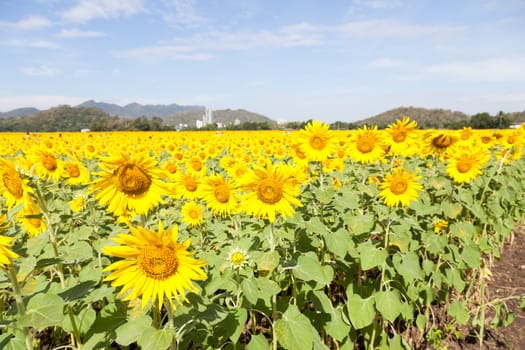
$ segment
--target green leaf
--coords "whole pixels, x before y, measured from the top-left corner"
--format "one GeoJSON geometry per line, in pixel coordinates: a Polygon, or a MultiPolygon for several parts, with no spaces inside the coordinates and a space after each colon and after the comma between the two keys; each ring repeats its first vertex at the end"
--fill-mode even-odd
{"type": "Polygon", "coordinates": [[[351,326],[343,321],[342,310],[342,305],[336,308],[333,307],[332,303],[326,294],[322,291],[316,290],[317,291],[312,291],[309,295],[317,309],[321,309],[325,313],[329,315],[329,320],[326,322],[325,327],[328,335],[332,336],[335,340],[342,341],[346,335],[347,336],[351,326]]]}
{"type": "Polygon", "coordinates": [[[315,234],[319,234],[323,235],[330,232],[325,225],[321,220],[319,217],[315,216],[310,219],[310,220],[306,222],[306,227],[307,231],[308,231],[315,234]]]}
{"type": "Polygon", "coordinates": [[[387,257],[387,253],[384,249],[374,246],[373,241],[367,241],[358,245],[358,249],[360,256],[360,261],[362,270],[368,270],[377,267],[382,266],[387,257]]]}
{"type": "Polygon", "coordinates": [[[174,336],[174,330],[169,328],[167,329],[159,330],[151,327],[144,330],[144,331],[138,339],[138,344],[144,349],[167,349],[171,343],[174,336]]]}
{"type": "Polygon", "coordinates": [[[423,280],[424,275],[421,269],[419,261],[419,257],[416,253],[412,251],[408,251],[405,255],[395,254],[393,258],[393,262],[394,266],[399,273],[404,277],[405,283],[409,284],[414,282],[416,280],[423,280]]]}
{"type": "Polygon", "coordinates": [[[347,225],[349,229],[353,234],[358,235],[370,232],[374,227],[375,223],[375,216],[371,214],[363,214],[365,215],[353,216],[346,216],[344,219],[345,224],[347,225]]]}
{"type": "Polygon", "coordinates": [[[29,300],[26,309],[26,314],[20,317],[18,325],[27,327],[31,326],[40,331],[49,326],[59,325],[63,318],[64,300],[57,295],[53,294],[37,294],[29,300]]]}
{"type": "Polygon", "coordinates": [[[273,271],[278,265],[280,260],[280,256],[278,252],[276,251],[271,251],[273,252],[268,252],[263,254],[257,262],[257,266],[259,271],[273,271]]]}
{"type": "Polygon", "coordinates": [[[481,254],[477,245],[473,244],[465,246],[464,245],[461,255],[462,260],[470,267],[473,268],[478,268],[480,265],[481,258],[481,254]]]}
{"type": "Polygon", "coordinates": [[[347,303],[347,309],[351,323],[357,329],[361,329],[369,325],[373,322],[375,315],[374,300],[373,296],[365,299],[356,294],[352,294],[348,296],[347,303]]]}
{"type": "Polygon", "coordinates": [[[307,317],[300,313],[299,309],[295,305],[291,304],[283,314],[281,319],[277,320],[274,324],[276,336],[278,341],[283,347],[284,349],[291,350],[298,350],[311,349],[312,347],[314,338],[312,332],[312,327],[310,321],[307,317]]]}
{"type": "Polygon", "coordinates": [[[469,314],[468,309],[465,304],[461,303],[456,300],[452,301],[447,310],[449,315],[455,319],[458,324],[463,325],[467,323],[469,319],[469,314]]]}
{"type": "Polygon", "coordinates": [[[252,336],[250,341],[246,348],[248,350],[267,350],[271,349],[271,347],[264,335],[260,334],[259,334],[252,336]]]}
{"type": "Polygon", "coordinates": [[[307,281],[315,281],[325,285],[329,284],[332,280],[334,275],[334,271],[330,266],[326,265],[324,266],[319,263],[317,255],[313,252],[306,252],[298,257],[297,264],[293,270],[294,275],[299,279],[307,281]]]}
{"type": "Polygon", "coordinates": [[[241,289],[244,294],[245,298],[252,304],[256,304],[257,301],[259,297],[259,295],[258,297],[259,291],[256,280],[252,278],[245,278],[241,283],[241,289]]]}
{"type": "Polygon", "coordinates": [[[401,312],[402,305],[399,294],[398,290],[387,290],[375,293],[374,297],[377,310],[389,321],[394,322],[401,312]]]}
{"type": "Polygon", "coordinates": [[[72,301],[81,299],[90,293],[90,291],[99,283],[96,281],[86,281],[80,283],[74,287],[70,288],[59,294],[62,299],[63,299],[68,303],[72,301]]]}
{"type": "Polygon", "coordinates": [[[151,327],[152,321],[150,317],[146,315],[140,317],[133,320],[128,321],[119,327],[115,330],[116,334],[116,342],[121,345],[126,346],[137,341],[142,335],[145,330],[151,327]]]}
{"type": "Polygon", "coordinates": [[[77,241],[71,246],[64,250],[65,255],[63,259],[69,262],[89,259],[93,257],[93,250],[91,246],[85,241],[77,241]]]}
{"type": "MultiPolygon", "coordinates": [[[[96,313],[94,309],[89,306],[80,311],[77,315],[73,315],[74,319],[75,319],[76,325],[80,333],[83,334],[87,333],[90,328],[93,324],[96,318],[96,313]]],[[[63,318],[62,325],[63,329],[72,334],[73,330],[70,317],[66,316],[63,318]]]]}
{"type": "Polygon", "coordinates": [[[345,258],[348,252],[353,246],[353,242],[351,239],[349,232],[346,229],[342,228],[334,232],[327,233],[324,237],[327,248],[327,250],[333,253],[337,256],[341,258],[345,258]]]}

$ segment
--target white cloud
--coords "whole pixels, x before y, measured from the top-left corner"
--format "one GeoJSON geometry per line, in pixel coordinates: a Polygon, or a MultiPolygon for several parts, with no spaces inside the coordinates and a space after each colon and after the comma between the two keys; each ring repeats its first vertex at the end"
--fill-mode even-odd
{"type": "Polygon", "coordinates": [[[41,65],[37,67],[24,67],[20,68],[20,70],[24,75],[31,76],[47,76],[49,77],[57,75],[61,71],[57,69],[46,65],[41,65]]]}
{"type": "Polygon", "coordinates": [[[167,22],[179,24],[190,27],[194,27],[198,26],[207,22],[207,19],[203,17],[198,14],[195,8],[195,0],[172,0],[167,3],[169,8],[174,10],[174,12],[163,13],[163,17],[167,22]]]}
{"type": "Polygon", "coordinates": [[[79,0],[77,5],[61,13],[61,16],[64,20],[77,23],[83,23],[93,19],[100,18],[106,19],[132,15],[144,11],[142,0],[79,0]]]}
{"type": "Polygon", "coordinates": [[[28,95],[26,96],[0,96],[0,111],[8,111],[19,108],[28,107],[34,107],[40,109],[45,109],[63,104],[77,105],[87,100],[87,98],[83,97],[56,95],[28,95]]]}
{"type": "Polygon", "coordinates": [[[15,22],[0,21],[0,29],[4,28],[10,30],[18,31],[25,30],[35,30],[51,26],[52,24],[47,18],[40,16],[32,16],[25,18],[15,22]]]}
{"type": "Polygon", "coordinates": [[[13,39],[15,40],[1,41],[0,42],[0,46],[19,47],[44,48],[57,48],[60,46],[55,43],[44,40],[23,40],[13,39]]]}
{"type": "Polygon", "coordinates": [[[164,59],[180,59],[203,60],[209,59],[215,56],[214,52],[227,51],[247,50],[257,48],[279,47],[283,48],[290,47],[300,47],[321,45],[323,41],[323,36],[320,29],[308,24],[296,24],[298,25],[285,26],[274,32],[268,31],[253,31],[237,32],[211,31],[189,37],[176,39],[171,42],[163,42],[150,46],[131,49],[120,54],[124,57],[149,61],[156,61],[164,59]]]}
{"type": "Polygon", "coordinates": [[[428,25],[418,25],[390,20],[366,20],[362,21],[347,22],[336,29],[345,36],[352,37],[397,37],[448,36],[466,31],[466,26],[450,26],[428,25]]]}
{"type": "Polygon", "coordinates": [[[71,28],[73,29],[62,29],[57,35],[58,37],[65,38],[88,38],[105,36],[106,35],[102,32],[94,31],[88,31],[82,30],[75,28],[71,28]]]}
{"type": "Polygon", "coordinates": [[[380,58],[372,61],[368,63],[368,67],[373,68],[389,68],[398,67],[404,64],[402,61],[389,58],[380,58]]]}
{"type": "Polygon", "coordinates": [[[401,6],[401,1],[397,0],[354,0],[352,5],[367,7],[375,9],[384,9],[395,8],[401,6]]]}
{"type": "Polygon", "coordinates": [[[469,81],[525,81],[525,70],[522,68],[525,67],[525,56],[517,56],[513,57],[495,58],[474,61],[460,61],[431,65],[425,68],[424,71],[433,75],[445,76],[456,80],[469,81]]]}

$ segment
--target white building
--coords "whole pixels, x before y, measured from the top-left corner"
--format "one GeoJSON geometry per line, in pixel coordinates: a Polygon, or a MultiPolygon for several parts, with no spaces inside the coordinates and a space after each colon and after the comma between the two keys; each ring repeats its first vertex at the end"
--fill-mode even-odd
{"type": "Polygon", "coordinates": [[[213,110],[212,112],[211,108],[208,107],[205,109],[205,113],[203,117],[203,126],[208,125],[213,123],[213,110]]]}

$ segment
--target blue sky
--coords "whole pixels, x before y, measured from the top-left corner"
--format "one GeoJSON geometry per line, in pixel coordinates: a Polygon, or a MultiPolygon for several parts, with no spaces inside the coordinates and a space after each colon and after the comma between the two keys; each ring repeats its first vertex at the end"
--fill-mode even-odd
{"type": "Polygon", "coordinates": [[[305,120],[312,118],[329,122],[360,120],[399,106],[453,109],[468,113],[525,111],[525,0],[435,0],[350,0],[346,1],[276,0],[155,0],[0,0],[0,112],[30,105],[41,109],[62,104],[76,105],[89,99],[123,105],[129,103],[204,105],[214,109],[241,108],[263,114],[277,120],[305,120]]]}

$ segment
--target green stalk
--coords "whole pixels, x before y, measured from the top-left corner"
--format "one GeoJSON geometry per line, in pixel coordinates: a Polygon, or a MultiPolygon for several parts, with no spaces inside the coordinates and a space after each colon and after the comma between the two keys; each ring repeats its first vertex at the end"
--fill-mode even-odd
{"type": "Polygon", "coordinates": [[[480,345],[480,349],[483,349],[483,341],[485,330],[485,283],[482,276],[480,274],[480,290],[481,298],[480,305],[481,303],[480,318],[480,332],[479,337],[480,345]]]}
{"type": "Polygon", "coordinates": [[[272,350],[277,350],[278,348],[278,344],[277,335],[275,327],[275,323],[277,318],[277,295],[273,295],[272,298],[272,350]]]}
{"type": "Polygon", "coordinates": [[[275,249],[274,232],[274,222],[270,223],[269,238],[270,251],[272,251],[272,253],[275,249]]]}
{"type": "Polygon", "coordinates": [[[168,319],[169,324],[173,327],[174,331],[172,332],[171,349],[171,350],[175,350],[178,349],[178,343],[177,338],[175,334],[176,325],[175,324],[175,320],[173,315],[173,311],[171,303],[168,301],[165,305],[167,311],[168,319]]]}
{"type": "MultiPolygon", "coordinates": [[[[12,264],[9,264],[8,269],[8,275],[13,287],[13,292],[19,315],[21,316],[25,315],[26,310],[24,305],[20,287],[17,278],[16,273],[12,264]]],[[[22,331],[24,336],[27,350],[33,350],[33,341],[32,334],[29,332],[27,327],[22,327],[22,331]]]]}

